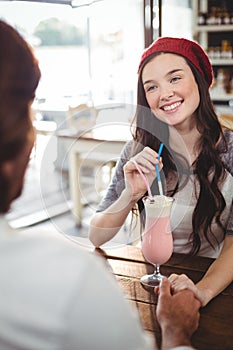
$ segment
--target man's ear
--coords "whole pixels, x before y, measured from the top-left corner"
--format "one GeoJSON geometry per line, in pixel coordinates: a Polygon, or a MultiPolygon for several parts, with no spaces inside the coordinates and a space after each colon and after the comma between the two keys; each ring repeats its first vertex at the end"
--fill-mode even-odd
{"type": "Polygon", "coordinates": [[[13,161],[9,160],[5,161],[1,164],[1,172],[5,178],[9,178],[12,177],[12,176],[14,172],[14,165],[13,161]]]}

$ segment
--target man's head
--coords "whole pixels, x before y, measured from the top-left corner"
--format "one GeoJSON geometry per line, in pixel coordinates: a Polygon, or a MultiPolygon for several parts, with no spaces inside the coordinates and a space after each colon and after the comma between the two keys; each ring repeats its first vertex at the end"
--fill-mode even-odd
{"type": "Polygon", "coordinates": [[[31,104],[35,96],[35,91],[38,85],[40,78],[40,72],[38,63],[33,54],[31,49],[25,41],[14,28],[0,20],[0,103],[1,106],[0,111],[0,212],[4,214],[9,208],[12,200],[18,196],[22,189],[23,179],[30,153],[31,148],[33,144],[34,134],[31,117],[31,104]]]}

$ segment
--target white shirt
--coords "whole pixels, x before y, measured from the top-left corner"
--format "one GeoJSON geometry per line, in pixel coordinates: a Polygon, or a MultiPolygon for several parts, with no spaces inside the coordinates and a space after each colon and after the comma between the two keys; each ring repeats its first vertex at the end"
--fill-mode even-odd
{"type": "Polygon", "coordinates": [[[63,235],[33,230],[25,231],[17,231],[12,229],[1,215],[0,218],[0,326],[0,350],[23,350],[72,350],[76,349],[85,350],[94,349],[111,350],[130,349],[135,350],[154,349],[153,341],[143,330],[137,313],[125,299],[114,277],[106,268],[104,259],[86,251],[63,235]]]}

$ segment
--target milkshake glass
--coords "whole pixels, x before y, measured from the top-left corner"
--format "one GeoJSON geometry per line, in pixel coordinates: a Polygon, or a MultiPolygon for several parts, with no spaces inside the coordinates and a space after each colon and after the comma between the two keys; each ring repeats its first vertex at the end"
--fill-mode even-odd
{"type": "Polygon", "coordinates": [[[174,200],[172,197],[168,197],[163,195],[157,195],[152,197],[144,197],[143,199],[144,207],[145,205],[146,217],[145,228],[142,239],[142,252],[146,260],[155,266],[155,270],[153,274],[143,276],[140,281],[143,285],[154,287],[159,285],[163,276],[161,275],[160,270],[160,265],[168,261],[172,254],[173,250],[173,239],[171,231],[170,218],[172,205],[174,200]]]}

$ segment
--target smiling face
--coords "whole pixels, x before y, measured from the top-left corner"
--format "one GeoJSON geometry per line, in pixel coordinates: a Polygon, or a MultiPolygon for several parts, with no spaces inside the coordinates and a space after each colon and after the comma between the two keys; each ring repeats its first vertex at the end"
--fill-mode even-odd
{"type": "Polygon", "coordinates": [[[169,125],[174,126],[175,128],[183,130],[192,128],[196,125],[195,120],[195,113],[200,101],[200,97],[197,84],[189,66],[183,57],[173,54],[165,53],[154,57],[154,58],[145,65],[142,72],[142,79],[147,101],[152,111],[156,117],[169,125]]]}

